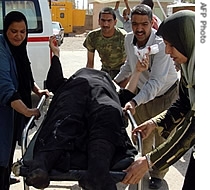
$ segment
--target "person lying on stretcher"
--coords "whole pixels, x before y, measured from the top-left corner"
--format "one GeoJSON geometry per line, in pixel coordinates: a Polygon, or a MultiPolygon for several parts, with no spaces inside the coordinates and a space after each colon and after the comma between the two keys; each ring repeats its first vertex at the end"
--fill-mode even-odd
{"type": "Polygon", "coordinates": [[[116,185],[109,173],[110,169],[119,161],[127,157],[134,157],[137,153],[128,136],[126,130],[126,121],[119,97],[114,84],[108,74],[102,71],[87,68],[83,68],[79,70],[68,79],[64,78],[61,65],[59,58],[59,48],[54,45],[55,37],[51,37],[49,43],[53,53],[52,63],[48,72],[46,84],[49,91],[53,92],[54,95],[45,118],[42,124],[42,128],[39,133],[33,151],[34,159],[24,164],[29,166],[29,173],[26,179],[26,184],[38,188],[44,188],[48,187],[50,182],[48,172],[52,169],[56,169],[65,172],[70,169],[82,169],[87,170],[87,174],[79,181],[79,185],[86,190],[117,190],[116,185]]]}

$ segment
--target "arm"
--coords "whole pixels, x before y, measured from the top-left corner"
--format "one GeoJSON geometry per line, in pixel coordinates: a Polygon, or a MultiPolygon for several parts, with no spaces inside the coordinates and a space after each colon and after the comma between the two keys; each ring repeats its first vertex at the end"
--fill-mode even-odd
{"type": "Polygon", "coordinates": [[[115,7],[114,10],[116,11],[119,7],[120,1],[116,1],[115,7]]]}
{"type": "Polygon", "coordinates": [[[130,15],[131,11],[130,6],[129,8],[128,0],[124,0],[124,2],[128,12],[128,15],[130,15]]]}
{"type": "Polygon", "coordinates": [[[122,22],[124,21],[124,19],[119,10],[120,1],[117,1],[115,5],[115,8],[114,9],[117,19],[122,22]]]}
{"type": "Polygon", "coordinates": [[[66,80],[66,78],[64,78],[61,64],[59,58],[59,51],[60,51],[58,46],[54,43],[56,39],[55,37],[51,37],[49,41],[49,46],[54,54],[51,60],[51,63],[50,68],[47,75],[46,85],[48,89],[54,93],[66,80]]]}
{"type": "MultiPolygon", "coordinates": [[[[122,108],[123,107],[125,108],[122,110],[126,110],[129,109],[133,115],[135,112],[135,102],[131,101],[134,96],[135,96],[135,92],[137,84],[139,80],[140,75],[141,73],[137,71],[135,71],[132,75],[130,79],[129,81],[129,79],[125,80],[121,82],[117,85],[115,86],[121,87],[118,91],[119,91],[118,93],[122,108]],[[127,87],[123,88],[122,85],[122,83],[126,82],[125,86],[127,87]],[[131,105],[128,104],[129,101],[131,105]],[[127,105],[126,107],[124,106],[127,105]]],[[[115,80],[114,83],[116,84],[115,80]]]]}
{"type": "Polygon", "coordinates": [[[176,131],[173,135],[168,138],[165,142],[156,148],[151,152],[149,154],[151,160],[157,169],[161,170],[165,170],[164,169],[170,166],[180,159],[195,143],[195,119],[194,114],[196,113],[192,110],[190,110],[185,117],[185,119],[183,123],[179,126],[177,126],[176,131]]]}
{"type": "Polygon", "coordinates": [[[140,76],[141,73],[137,71],[135,71],[132,75],[130,79],[125,88],[126,89],[127,89],[133,93],[135,93],[137,84],[139,80],[140,76]]]}
{"type": "Polygon", "coordinates": [[[139,61],[139,59],[136,65],[136,69],[133,73],[128,83],[125,88],[132,92],[133,94],[136,90],[136,89],[141,73],[142,72],[148,70],[149,64],[149,56],[147,53],[145,59],[142,60],[142,62],[139,61]]]}
{"type": "Polygon", "coordinates": [[[94,68],[94,59],[95,53],[93,52],[87,51],[87,63],[86,67],[89,68],[94,68]]]}
{"type": "Polygon", "coordinates": [[[0,89],[1,93],[0,94],[0,98],[1,106],[5,107],[7,110],[6,105],[11,106],[13,109],[27,117],[29,117],[34,116],[38,118],[40,114],[39,110],[35,108],[33,109],[29,109],[22,101],[20,95],[17,90],[18,88],[18,82],[16,76],[15,68],[15,64],[11,56],[7,47],[4,47],[4,43],[0,43],[0,51],[1,57],[0,64],[1,62],[0,73],[0,89]]]}
{"type": "Polygon", "coordinates": [[[94,62],[96,43],[95,44],[97,37],[97,32],[95,31],[93,31],[89,33],[88,34],[84,42],[83,41],[83,45],[87,50],[87,62],[86,67],[89,68],[94,68],[94,62]]]}
{"type": "Polygon", "coordinates": [[[36,108],[30,109],[21,101],[23,100],[17,99],[19,100],[15,100],[11,102],[11,106],[13,109],[27,117],[30,117],[34,116],[38,118],[40,115],[40,113],[38,109],[36,108]]]}
{"type": "Polygon", "coordinates": [[[187,93],[187,89],[182,87],[180,93],[180,97],[167,111],[160,114],[152,119],[145,122],[139,126],[133,132],[135,133],[137,131],[141,132],[143,138],[146,138],[150,133],[153,130],[158,126],[159,129],[162,128],[164,132],[165,130],[169,132],[164,134],[169,134],[174,125],[177,129],[173,135],[169,137],[166,135],[167,140],[162,144],[158,147],[146,155],[146,157],[141,157],[136,161],[127,169],[128,173],[122,182],[127,183],[137,183],[144,175],[148,169],[154,165],[160,170],[162,170],[168,167],[173,164],[179,159],[194,145],[195,141],[195,118],[194,116],[195,112],[191,108],[190,102],[187,93]]]}
{"type": "MultiPolygon", "coordinates": [[[[125,88],[126,89],[133,93],[134,94],[135,94],[137,89],[137,85],[139,81],[140,76],[142,72],[148,70],[149,64],[149,56],[147,53],[145,59],[142,60],[142,62],[139,61],[139,59],[136,65],[136,68],[132,75],[131,75],[130,79],[125,88]]],[[[125,104],[124,108],[122,109],[127,110],[129,109],[134,116],[135,112],[135,108],[137,104],[135,100],[133,99],[131,100],[125,104]]]]}
{"type": "MultiPolygon", "coordinates": [[[[148,153],[144,156],[139,158],[129,166],[126,170],[127,174],[122,182],[126,184],[134,184],[138,183],[140,179],[144,176],[147,171],[154,166],[160,170],[162,170],[170,166],[179,160],[195,143],[195,124],[194,111],[190,110],[186,119],[182,126],[178,127],[175,133],[162,144],[158,147],[149,153],[148,153]]],[[[152,128],[155,128],[155,124],[151,124],[152,128]]]]}
{"type": "Polygon", "coordinates": [[[50,95],[49,91],[46,89],[43,90],[39,88],[39,87],[34,81],[34,85],[32,91],[37,95],[40,97],[43,95],[46,95],[46,97],[49,97],[50,95]]]}
{"type": "Polygon", "coordinates": [[[158,126],[158,129],[160,133],[163,138],[167,139],[169,135],[173,130],[173,129],[178,127],[182,125],[186,118],[191,108],[190,102],[188,96],[185,94],[188,94],[188,89],[185,87],[183,87],[182,80],[181,78],[180,84],[179,95],[179,99],[177,99],[175,103],[173,103],[169,109],[165,111],[164,111],[156,116],[140,125],[133,131],[133,132],[135,136],[136,131],[141,132],[142,138],[147,138],[153,129],[158,126]]]}

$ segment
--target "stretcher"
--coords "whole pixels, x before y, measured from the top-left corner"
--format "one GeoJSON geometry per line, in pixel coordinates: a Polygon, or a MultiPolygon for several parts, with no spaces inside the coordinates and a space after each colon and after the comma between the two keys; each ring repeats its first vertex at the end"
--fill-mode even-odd
{"type": "MultiPolygon", "coordinates": [[[[25,179],[29,171],[27,167],[27,166],[24,165],[24,161],[31,160],[32,160],[33,154],[33,147],[35,143],[37,135],[41,127],[39,127],[37,131],[30,142],[30,143],[26,142],[28,141],[28,137],[29,131],[34,123],[35,118],[36,117],[32,116],[27,124],[24,129],[22,135],[21,157],[17,162],[13,163],[12,170],[15,175],[15,176],[19,176],[23,177],[24,189],[24,190],[28,190],[31,188],[25,184],[25,179]]],[[[55,170],[50,171],[49,175],[50,181],[77,181],[84,175],[86,171],[84,170],[76,170],[74,169],[64,173],[59,171],[55,170]]],[[[110,175],[112,176],[116,183],[122,181],[126,174],[126,173],[122,171],[127,168],[134,160],[134,159],[129,157],[120,161],[111,168],[110,175]]],[[[138,153],[135,158],[142,156],[142,141],[140,133],[138,134],[137,135],[137,143],[135,144],[136,148],[138,151],[138,153]]],[[[132,127],[132,129],[136,127],[137,127],[137,125],[130,111],[128,109],[126,112],[132,127]]],[[[45,104],[46,98],[45,96],[42,96],[37,106],[37,107],[40,111],[42,107],[45,104]]],[[[141,180],[136,186],[136,190],[142,190],[142,185],[141,180]]]]}

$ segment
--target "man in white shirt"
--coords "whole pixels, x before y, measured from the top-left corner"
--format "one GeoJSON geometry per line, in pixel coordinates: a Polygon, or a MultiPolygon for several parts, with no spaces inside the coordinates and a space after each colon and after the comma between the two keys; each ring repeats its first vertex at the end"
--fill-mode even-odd
{"type": "MultiPolygon", "coordinates": [[[[153,16],[151,8],[143,3],[133,8],[131,13],[132,33],[128,33],[125,38],[125,46],[127,57],[125,64],[121,67],[120,71],[114,80],[119,86],[135,71],[138,60],[143,63],[145,59],[149,60],[149,66],[148,70],[141,72],[139,78],[136,94],[130,102],[126,103],[125,107],[135,109],[135,113],[134,117],[138,125],[164,111],[169,108],[174,101],[178,98],[178,74],[175,69],[174,63],[170,56],[165,53],[165,45],[163,39],[156,35],[156,30],[152,28],[153,24],[153,16]],[[159,51],[153,52],[151,51],[154,44],[159,51]],[[147,49],[148,51],[146,55],[143,54],[147,49]],[[139,59],[143,56],[143,60],[139,59]],[[148,54],[153,53],[155,54],[148,55],[148,54]]],[[[143,155],[152,150],[153,145],[157,146],[165,140],[158,134],[158,131],[156,131],[143,141],[143,155]],[[155,135],[155,144],[153,141],[155,135]]],[[[149,188],[154,189],[159,189],[162,184],[162,180],[169,168],[163,171],[155,170],[150,171],[150,177],[149,188]]]]}

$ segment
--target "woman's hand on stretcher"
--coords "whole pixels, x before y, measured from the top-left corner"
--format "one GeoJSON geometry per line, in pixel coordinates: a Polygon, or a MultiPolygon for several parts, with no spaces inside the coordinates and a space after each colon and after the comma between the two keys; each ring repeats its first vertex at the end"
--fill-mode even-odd
{"type": "Polygon", "coordinates": [[[37,84],[35,83],[34,82],[33,92],[41,98],[44,94],[47,99],[50,95],[50,91],[49,93],[48,89],[43,89],[43,90],[39,88],[37,84]]]}
{"type": "Polygon", "coordinates": [[[39,109],[35,108],[29,108],[23,103],[21,99],[17,99],[19,100],[15,100],[11,102],[11,107],[17,111],[18,112],[22,114],[27,117],[30,117],[35,116],[35,117],[37,120],[40,116],[41,115],[39,109]]]}
{"type": "Polygon", "coordinates": [[[156,127],[156,123],[151,119],[149,120],[148,120],[143,123],[137,127],[132,131],[132,135],[135,136],[137,136],[137,133],[141,133],[141,135],[142,139],[143,139],[147,138],[156,127]]]}
{"type": "Polygon", "coordinates": [[[35,117],[37,120],[41,115],[40,111],[38,110],[40,109],[35,108],[31,108],[30,110],[29,107],[25,113],[25,116],[28,117],[36,116],[35,117]]]}
{"type": "Polygon", "coordinates": [[[126,175],[123,180],[122,183],[127,184],[138,184],[139,182],[144,176],[149,169],[147,160],[145,156],[141,157],[140,157],[136,160],[125,170],[123,171],[126,172],[126,175]]]}

